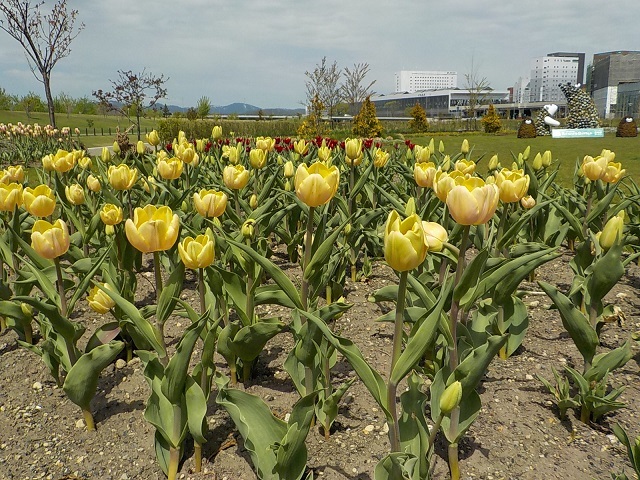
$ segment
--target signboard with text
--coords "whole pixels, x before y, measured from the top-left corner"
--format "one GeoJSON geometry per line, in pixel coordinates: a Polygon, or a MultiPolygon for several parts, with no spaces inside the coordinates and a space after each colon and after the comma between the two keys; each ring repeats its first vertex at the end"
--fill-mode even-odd
{"type": "Polygon", "coordinates": [[[604,137],[604,128],[592,128],[574,129],[554,128],[551,130],[552,138],[597,138],[604,137]]]}

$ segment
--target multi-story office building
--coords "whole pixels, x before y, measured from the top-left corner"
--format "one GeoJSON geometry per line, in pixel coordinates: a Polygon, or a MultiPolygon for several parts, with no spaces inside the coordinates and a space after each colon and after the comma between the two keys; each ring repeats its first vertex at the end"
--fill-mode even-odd
{"type": "Polygon", "coordinates": [[[395,92],[403,92],[414,93],[421,90],[442,89],[446,89],[457,88],[457,72],[453,71],[410,71],[404,70],[395,73],[395,92]]]}
{"type": "Polygon", "coordinates": [[[528,103],[530,96],[529,89],[530,81],[529,77],[521,77],[520,76],[513,87],[513,93],[512,102],[518,104],[528,103]]]}
{"type": "MultiPolygon", "coordinates": [[[[640,51],[613,51],[602,53],[594,54],[592,66],[590,90],[600,116],[605,117],[610,117],[627,109],[617,107],[618,97],[618,89],[621,84],[630,84],[640,82],[640,51]]],[[[630,90],[626,88],[625,95],[629,94],[630,90]]]]}
{"type": "Polygon", "coordinates": [[[534,102],[556,102],[564,100],[564,96],[559,87],[560,84],[569,83],[582,83],[584,76],[584,65],[585,53],[555,52],[543,57],[534,58],[531,63],[531,70],[529,86],[529,101],[534,102]]]}

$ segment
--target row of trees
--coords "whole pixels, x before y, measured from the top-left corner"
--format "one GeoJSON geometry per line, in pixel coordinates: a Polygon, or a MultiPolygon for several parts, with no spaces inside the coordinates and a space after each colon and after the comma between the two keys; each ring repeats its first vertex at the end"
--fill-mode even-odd
{"type": "MultiPolygon", "coordinates": [[[[25,111],[28,117],[33,112],[48,112],[48,105],[36,92],[30,92],[23,96],[8,93],[5,89],[0,87],[0,110],[15,111],[25,111]]],[[[74,98],[63,92],[53,98],[53,105],[55,114],[63,114],[68,116],[71,114],[102,114],[104,109],[92,99],[86,96],[79,98],[74,98]]]]}

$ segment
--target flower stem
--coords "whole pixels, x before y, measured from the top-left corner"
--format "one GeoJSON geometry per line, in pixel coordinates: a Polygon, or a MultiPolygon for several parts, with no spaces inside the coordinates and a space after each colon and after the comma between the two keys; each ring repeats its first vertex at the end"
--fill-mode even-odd
{"type": "MultiPolygon", "coordinates": [[[[159,252],[153,252],[155,281],[156,285],[156,302],[158,305],[163,287],[159,252]]],[[[161,322],[156,319],[154,330],[156,337],[163,349],[164,354],[160,359],[161,363],[166,367],[168,360],[166,352],[166,342],[164,336],[164,321],[161,322]]]]}
{"type": "Polygon", "coordinates": [[[62,272],[60,264],[60,260],[57,256],[54,260],[55,267],[57,279],[57,286],[60,299],[61,312],[64,317],[68,315],[67,309],[67,305],[64,287],[63,280],[62,272]]]}
{"type": "Polygon", "coordinates": [[[448,448],[448,460],[450,472],[450,476],[451,480],[460,480],[460,473],[458,459],[458,443],[451,443],[448,448]]]}
{"type": "Polygon", "coordinates": [[[391,380],[394,369],[402,350],[403,336],[404,314],[408,273],[407,271],[400,272],[400,279],[398,289],[394,327],[393,347],[389,375],[389,382],[387,390],[387,395],[388,407],[391,414],[393,424],[389,426],[389,431],[391,447],[392,452],[400,452],[400,444],[398,418],[396,400],[397,384],[391,380]]]}
{"type": "Polygon", "coordinates": [[[198,288],[199,294],[200,310],[200,314],[203,315],[206,309],[205,294],[204,272],[204,268],[198,268],[198,288]]]}
{"type": "Polygon", "coordinates": [[[586,209],[584,218],[583,222],[582,231],[583,236],[586,237],[587,232],[588,228],[588,217],[590,213],[592,207],[593,195],[594,184],[592,181],[589,186],[589,190],[586,209]]]}
{"type": "Polygon", "coordinates": [[[87,431],[95,431],[96,429],[94,419],[90,410],[86,409],[82,409],[83,415],[84,420],[86,425],[87,431]]]}
{"type": "Polygon", "coordinates": [[[202,470],[202,446],[199,442],[194,442],[194,450],[195,472],[199,474],[202,470]]]}
{"type": "Polygon", "coordinates": [[[313,225],[314,213],[314,207],[309,207],[309,211],[307,220],[306,229],[304,250],[303,269],[303,276],[301,286],[301,300],[303,308],[306,312],[308,309],[308,292],[309,288],[308,281],[304,277],[304,273],[311,260],[314,224],[313,225]]]}

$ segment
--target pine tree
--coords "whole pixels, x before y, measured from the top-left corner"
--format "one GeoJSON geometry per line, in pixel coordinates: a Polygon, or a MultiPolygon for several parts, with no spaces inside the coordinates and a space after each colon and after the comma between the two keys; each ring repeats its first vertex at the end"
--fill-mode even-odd
{"type": "Polygon", "coordinates": [[[377,117],[375,105],[371,102],[370,97],[367,97],[362,105],[360,112],[354,117],[353,126],[352,130],[354,135],[361,137],[366,137],[368,138],[377,137],[381,135],[383,129],[381,124],[377,117]]]}
{"type": "Polygon", "coordinates": [[[429,125],[427,119],[426,113],[423,107],[417,102],[410,111],[410,115],[413,119],[409,121],[409,125],[412,131],[417,132],[427,132],[429,125]]]}
{"type": "Polygon", "coordinates": [[[500,118],[497,113],[493,104],[490,104],[487,112],[485,116],[481,120],[486,134],[487,133],[495,133],[499,131],[502,126],[500,118]]]}

